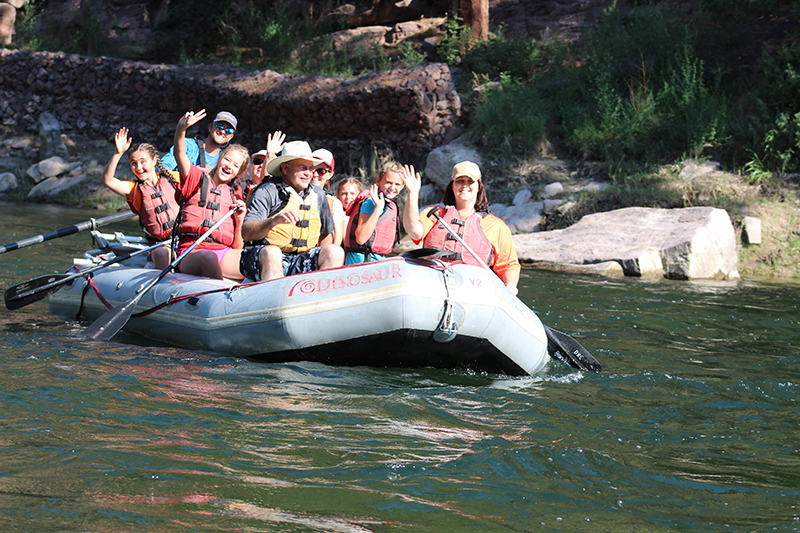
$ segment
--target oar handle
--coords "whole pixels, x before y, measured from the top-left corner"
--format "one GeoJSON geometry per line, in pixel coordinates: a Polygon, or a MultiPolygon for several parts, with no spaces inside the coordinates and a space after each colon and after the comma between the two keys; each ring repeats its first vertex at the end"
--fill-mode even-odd
{"type": "Polygon", "coordinates": [[[162,278],[177,265],[187,255],[203,242],[233,214],[241,208],[238,206],[233,206],[229,212],[224,215],[202,235],[197,239],[168,266],[159,276],[158,281],[162,278]]]}
{"type": "Polygon", "coordinates": [[[130,211],[126,211],[120,213],[99,219],[92,219],[70,226],[65,227],[51,232],[31,237],[15,242],[0,246],[0,254],[10,251],[40,243],[45,241],[70,235],[83,231],[100,227],[112,223],[129,219],[138,215],[130,211]]]}

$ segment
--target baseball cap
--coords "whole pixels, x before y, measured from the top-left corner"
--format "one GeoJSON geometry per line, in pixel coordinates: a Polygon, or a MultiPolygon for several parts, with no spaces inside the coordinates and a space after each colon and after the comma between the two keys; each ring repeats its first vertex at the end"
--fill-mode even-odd
{"type": "Polygon", "coordinates": [[[451,178],[453,180],[461,176],[469,177],[475,181],[481,180],[481,171],[477,164],[469,161],[465,161],[454,165],[451,178]]]}
{"type": "Polygon", "coordinates": [[[230,124],[235,130],[237,128],[238,122],[236,118],[232,113],[225,111],[220,111],[214,119],[214,122],[226,122],[230,124]]]}
{"type": "Polygon", "coordinates": [[[320,160],[329,166],[332,173],[336,165],[335,164],[333,154],[329,151],[325,149],[316,149],[312,154],[313,157],[320,160]]]}

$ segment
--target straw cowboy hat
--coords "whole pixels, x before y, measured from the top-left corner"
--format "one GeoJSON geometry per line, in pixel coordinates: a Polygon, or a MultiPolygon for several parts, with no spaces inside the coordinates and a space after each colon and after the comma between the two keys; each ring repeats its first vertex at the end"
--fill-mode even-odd
{"type": "Polygon", "coordinates": [[[267,166],[267,173],[276,177],[284,177],[281,167],[282,164],[296,159],[302,159],[310,161],[315,165],[322,163],[322,160],[314,157],[310,145],[305,141],[292,141],[285,144],[281,152],[281,155],[270,161],[267,166]]]}

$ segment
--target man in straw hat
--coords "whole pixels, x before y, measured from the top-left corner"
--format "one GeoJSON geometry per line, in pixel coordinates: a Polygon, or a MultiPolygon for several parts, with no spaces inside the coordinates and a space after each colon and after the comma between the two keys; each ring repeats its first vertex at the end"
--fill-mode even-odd
{"type": "Polygon", "coordinates": [[[344,253],[342,248],[333,244],[334,222],[324,191],[311,183],[314,167],[322,162],[312,155],[312,150],[306,141],[293,141],[285,144],[279,156],[268,163],[266,171],[273,178],[264,181],[253,190],[242,228],[242,235],[247,244],[241,258],[240,269],[243,276],[256,281],[274,279],[289,275],[342,266],[344,262],[344,253]]]}

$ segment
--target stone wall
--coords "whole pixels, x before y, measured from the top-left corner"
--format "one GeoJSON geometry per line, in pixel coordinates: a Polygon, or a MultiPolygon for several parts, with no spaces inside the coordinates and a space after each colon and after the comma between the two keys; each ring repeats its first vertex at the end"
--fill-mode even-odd
{"type": "Polygon", "coordinates": [[[337,171],[350,172],[353,166],[367,161],[374,150],[391,149],[401,161],[420,165],[429,151],[450,139],[460,114],[460,102],[446,65],[432,64],[415,68],[371,73],[352,79],[280,74],[271,71],[255,72],[226,65],[205,65],[187,66],[157,65],[105,57],[88,57],[55,53],[0,50],[0,124],[20,130],[36,131],[39,114],[48,111],[58,119],[65,133],[76,132],[110,138],[119,127],[128,127],[135,142],[151,142],[164,152],[170,147],[176,121],[185,111],[206,108],[211,116],[223,109],[233,112],[240,121],[235,140],[253,150],[262,149],[268,132],[283,130],[289,139],[306,139],[315,147],[327,147],[337,156],[337,171]]]}

